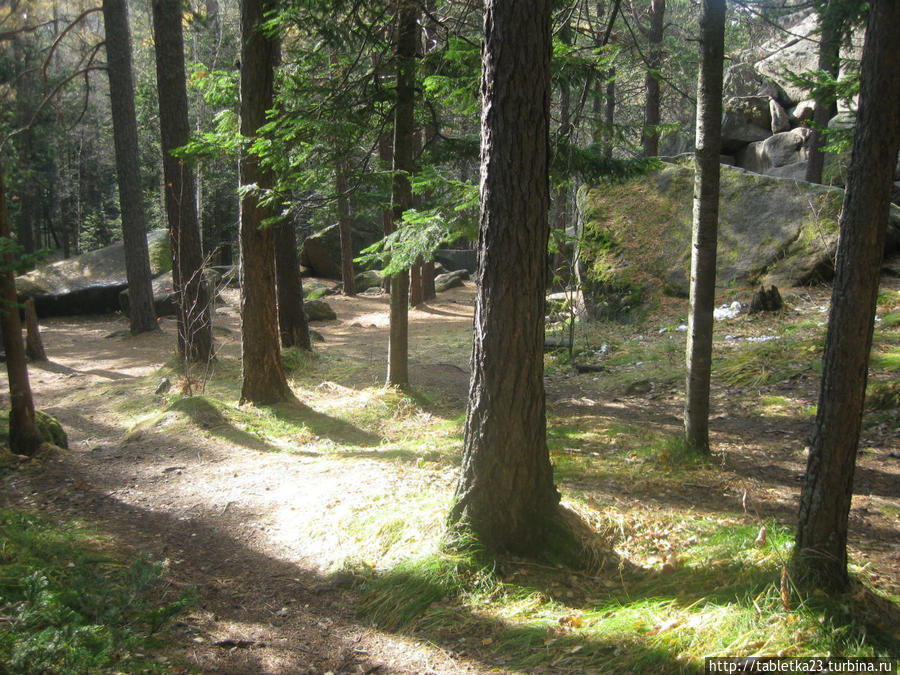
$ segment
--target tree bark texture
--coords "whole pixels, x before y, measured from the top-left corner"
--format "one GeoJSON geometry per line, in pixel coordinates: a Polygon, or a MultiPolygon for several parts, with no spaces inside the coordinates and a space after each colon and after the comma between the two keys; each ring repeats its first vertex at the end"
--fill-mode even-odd
{"type": "Polygon", "coordinates": [[[545,548],[560,497],[554,485],[547,444],[543,370],[544,298],[547,284],[549,125],[551,31],[550,27],[551,1],[488,0],[485,8],[482,58],[481,173],[481,206],[478,251],[479,260],[472,365],[461,474],[450,519],[459,528],[468,529],[488,552],[534,555],[545,548]]]}
{"type": "Polygon", "coordinates": [[[695,171],[693,206],[690,302],[686,356],[687,374],[684,419],[686,444],[697,449],[709,452],[709,409],[713,324],[715,293],[721,135],[725,4],[724,0],[703,0],[701,18],[701,67],[698,84],[695,171]]]}
{"type": "MultiPolygon", "coordinates": [[[[837,103],[834,96],[820,96],[816,97],[805,179],[809,182],[822,183],[825,157],[823,149],[826,143],[823,132],[828,126],[829,121],[837,114],[837,103]]],[[[826,72],[835,79],[839,74],[841,34],[838,4],[841,0],[830,0],[819,10],[820,41],[818,57],[818,69],[826,72]]]]}
{"type": "MultiPolygon", "coordinates": [[[[260,196],[250,189],[242,195],[240,210],[240,250],[242,345],[242,376],[241,401],[256,404],[270,404],[289,398],[290,392],[281,364],[276,303],[275,258],[274,246],[275,232],[273,227],[263,227],[263,223],[271,214],[269,209],[260,204],[260,196]]],[[[277,61],[279,47],[277,41],[265,35],[261,29],[265,14],[275,6],[271,0],[241,0],[241,15],[240,133],[245,139],[253,139],[266,120],[266,111],[273,105],[274,65],[277,61]]],[[[262,189],[272,184],[270,178],[262,168],[256,155],[243,151],[240,162],[240,183],[242,187],[257,186],[262,189]]]]}
{"type": "Polygon", "coordinates": [[[900,31],[900,4],[893,0],[875,0],[871,3],[861,69],[861,85],[857,123],[840,225],[840,234],[815,428],[801,495],[798,526],[792,564],[795,579],[805,586],[835,592],[848,588],[846,545],[856,457],[862,418],[879,278],[884,251],[894,168],[900,143],[900,52],[895,44],[900,31]]]}
{"type": "Polygon", "coordinates": [[[291,222],[283,221],[277,225],[275,248],[277,283],[277,305],[279,326],[282,348],[298,347],[305,350],[310,350],[311,346],[308,322],[303,303],[303,292],[297,248],[296,234],[291,222]]]}
{"type": "MultiPolygon", "coordinates": [[[[417,5],[410,0],[398,0],[399,22],[397,45],[397,89],[395,109],[393,156],[392,212],[394,228],[402,227],[402,214],[412,206],[412,192],[410,178],[414,171],[414,150],[415,62],[419,32],[417,21],[417,5]]],[[[408,320],[409,274],[405,271],[391,277],[390,294],[390,324],[387,385],[392,386],[408,386],[408,320]]]]}
{"type": "Polygon", "coordinates": [[[173,265],[173,282],[178,298],[178,350],[182,358],[196,362],[205,362],[213,356],[209,295],[203,272],[204,262],[197,208],[195,170],[192,162],[174,156],[172,152],[190,141],[182,26],[182,6],[180,0],[153,0],[152,7],[155,44],[161,139],[165,187],[165,200],[173,265]]]}
{"type": "MultiPolygon", "coordinates": [[[[6,364],[10,393],[9,436],[10,450],[17,454],[32,456],[38,449],[42,440],[35,423],[35,411],[26,362],[25,346],[22,338],[21,323],[18,307],[13,256],[7,252],[3,257],[0,273],[0,330],[6,355],[6,364]]],[[[9,240],[11,236],[2,166],[0,169],[0,236],[9,240]]]]}
{"type": "Polygon", "coordinates": [[[348,171],[346,159],[342,157],[337,161],[336,175],[337,209],[341,254],[341,263],[343,287],[342,294],[348,296],[356,296],[355,277],[353,261],[352,238],[348,192],[348,181],[347,177],[348,171]]]}
{"type": "Polygon", "coordinates": [[[116,162],[127,280],[129,289],[130,325],[132,333],[140,333],[157,328],[151,283],[151,275],[144,214],[134,97],[130,34],[125,0],[102,0],[103,11],[116,162]]]}
{"type": "Polygon", "coordinates": [[[663,57],[663,39],[665,4],[665,0],[651,0],[649,28],[647,32],[648,40],[648,54],[647,73],[645,79],[646,96],[645,101],[644,127],[642,131],[642,144],[644,155],[650,157],[658,155],[661,94],[660,87],[660,73],[663,57]]]}

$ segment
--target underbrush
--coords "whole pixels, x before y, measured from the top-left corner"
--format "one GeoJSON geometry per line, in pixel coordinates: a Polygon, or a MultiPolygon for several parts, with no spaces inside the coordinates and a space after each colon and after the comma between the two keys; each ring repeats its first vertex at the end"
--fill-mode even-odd
{"type": "Polygon", "coordinates": [[[0,672],[61,674],[113,672],[169,672],[168,668],[149,655],[149,650],[160,651],[165,623],[191,602],[191,596],[170,589],[164,579],[165,564],[140,556],[127,563],[117,557],[104,552],[97,537],[77,523],[58,523],[40,515],[13,510],[0,510],[0,672]]]}

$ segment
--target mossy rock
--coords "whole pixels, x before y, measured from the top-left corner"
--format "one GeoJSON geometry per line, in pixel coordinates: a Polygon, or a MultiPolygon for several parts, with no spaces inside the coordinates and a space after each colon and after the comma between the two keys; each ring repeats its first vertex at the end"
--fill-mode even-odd
{"type": "MultiPolygon", "coordinates": [[[[48,414],[41,411],[35,411],[35,422],[39,433],[45,441],[61,448],[68,449],[68,444],[67,435],[59,422],[55,418],[48,414]]],[[[9,410],[3,410],[0,414],[0,441],[3,445],[9,446],[9,410]]]]}
{"type": "Polygon", "coordinates": [[[357,274],[354,280],[357,292],[363,292],[371,288],[380,287],[384,284],[384,274],[379,270],[369,270],[357,274]]]}
{"type": "Polygon", "coordinates": [[[319,321],[336,320],[337,316],[333,309],[325,301],[316,299],[312,300],[308,300],[303,304],[309,321],[319,321]]]}
{"type": "MultiPolygon", "coordinates": [[[[612,299],[610,310],[617,305],[624,307],[661,292],[681,297],[687,294],[690,266],[691,232],[694,170],[691,161],[664,163],[660,170],[625,182],[581,189],[578,198],[585,217],[583,258],[587,271],[586,291],[600,303],[612,299]]],[[[716,284],[721,292],[736,285],[764,283],[785,288],[831,279],[844,189],[762,175],[723,165],[720,172],[720,204],[716,284]]],[[[892,206],[886,248],[887,252],[900,248],[900,210],[892,206]]]]}
{"type": "Polygon", "coordinates": [[[68,450],[68,444],[67,435],[59,422],[53,417],[41,411],[36,411],[35,414],[37,427],[43,438],[54,445],[68,450]]]}

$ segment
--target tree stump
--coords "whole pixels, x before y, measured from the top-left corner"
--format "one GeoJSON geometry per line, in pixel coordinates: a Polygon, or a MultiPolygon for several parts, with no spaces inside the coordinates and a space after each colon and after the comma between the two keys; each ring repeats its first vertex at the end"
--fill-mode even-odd
{"type": "Polygon", "coordinates": [[[48,361],[40,334],[38,322],[33,298],[28,298],[24,304],[24,309],[26,329],[26,342],[25,346],[27,358],[31,361],[48,361]]]}
{"type": "Polygon", "coordinates": [[[765,311],[771,312],[780,310],[785,306],[778,290],[774,285],[767,289],[761,287],[754,294],[750,303],[749,314],[753,314],[765,311]]]}

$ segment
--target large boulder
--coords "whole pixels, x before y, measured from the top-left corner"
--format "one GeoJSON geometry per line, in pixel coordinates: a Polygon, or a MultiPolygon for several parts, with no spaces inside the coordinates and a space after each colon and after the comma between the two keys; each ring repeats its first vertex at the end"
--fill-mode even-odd
{"type": "Polygon", "coordinates": [[[731,98],[725,103],[722,127],[722,153],[731,154],[736,152],[750,143],[764,140],[771,135],[772,120],[769,103],[771,99],[766,96],[745,96],[731,98]]]}
{"type": "MultiPolygon", "coordinates": [[[[781,24],[785,30],[779,32],[770,40],[737,56],[737,61],[750,64],[759,77],[773,82],[780,87],[791,101],[798,102],[808,97],[808,92],[792,78],[791,73],[800,74],[818,69],[819,30],[817,13],[809,9],[804,9],[781,18],[781,24]]],[[[860,60],[864,38],[864,29],[852,31],[849,42],[842,44],[841,57],[851,62],[860,60]]]]}
{"type": "Polygon", "coordinates": [[[335,252],[329,250],[319,238],[311,237],[305,240],[301,248],[300,261],[301,266],[308,268],[311,272],[312,276],[329,279],[342,279],[342,273],[340,265],[340,249],[337,250],[337,258],[333,257],[335,252]]]}
{"type": "Polygon", "coordinates": [[[461,269],[438,275],[434,279],[436,293],[444,292],[453,288],[462,286],[470,277],[469,271],[461,269]]]}
{"type": "MultiPolygon", "coordinates": [[[[689,286],[693,181],[692,162],[665,163],[661,170],[625,183],[580,191],[579,196],[585,217],[585,238],[584,260],[588,282],[618,303],[632,306],[645,290],[654,288],[677,296],[686,295],[689,286]]],[[[717,286],[722,290],[735,284],[773,284],[782,288],[829,279],[832,275],[839,216],[843,200],[842,189],[757,174],[722,165],[720,206],[717,286]]],[[[888,238],[888,251],[900,249],[900,209],[892,207],[888,238]]]]}
{"type": "Polygon", "coordinates": [[[768,173],[770,169],[808,160],[808,146],[811,134],[810,129],[799,127],[790,131],[775,134],[762,141],[751,143],[737,153],[737,166],[758,173],[768,173]]]}
{"type": "MultiPolygon", "coordinates": [[[[40,267],[15,279],[20,301],[34,297],[36,311],[39,316],[48,316],[110,313],[119,310],[119,293],[127,288],[124,248],[123,242],[117,242],[109,246],[71,258],[40,267]]],[[[164,230],[153,230],[147,236],[151,267],[151,277],[172,269],[168,232],[164,230]]]]}
{"type": "MultiPolygon", "coordinates": [[[[299,226],[302,243],[300,250],[301,266],[308,268],[310,276],[334,279],[341,279],[341,247],[339,227],[336,223],[315,231],[310,226],[299,226]]],[[[351,225],[351,249],[354,258],[358,257],[363,249],[383,238],[383,223],[363,218],[356,218],[351,225]]]]}
{"type": "MultiPolygon", "coordinates": [[[[172,272],[168,271],[153,279],[152,284],[155,312],[158,317],[173,316],[177,314],[178,298],[174,288],[172,272]]],[[[223,280],[222,274],[214,268],[204,268],[203,272],[208,292],[216,291],[217,298],[222,285],[227,285],[231,279],[223,280]]],[[[130,295],[127,288],[120,293],[119,299],[120,307],[123,313],[130,316],[130,295]]]]}
{"type": "Polygon", "coordinates": [[[471,249],[437,249],[433,258],[439,263],[448,271],[466,270],[474,275],[477,268],[477,254],[475,250],[471,249]]]}

